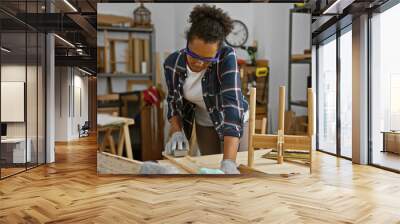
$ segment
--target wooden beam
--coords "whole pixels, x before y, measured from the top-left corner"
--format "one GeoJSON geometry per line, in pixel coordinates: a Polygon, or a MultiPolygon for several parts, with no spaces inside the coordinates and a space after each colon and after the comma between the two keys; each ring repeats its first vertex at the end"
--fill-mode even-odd
{"type": "Polygon", "coordinates": [[[309,145],[310,153],[309,157],[310,165],[310,173],[312,173],[312,137],[314,134],[314,94],[311,88],[308,88],[308,133],[310,140],[309,145]]]}
{"type": "MultiPolygon", "coordinates": [[[[284,131],[285,103],[285,86],[280,86],[279,91],[279,102],[278,127],[279,139],[277,140],[283,140],[284,131]]],[[[282,148],[283,141],[278,141],[277,144],[277,152],[278,150],[277,160],[279,164],[283,163],[283,146],[282,148]]]]}
{"type": "Polygon", "coordinates": [[[262,120],[261,125],[262,125],[261,128],[261,134],[266,134],[267,119],[265,116],[262,120]]]}
{"type": "Polygon", "coordinates": [[[284,135],[284,142],[283,147],[284,149],[303,150],[309,150],[310,148],[311,138],[308,136],[287,135],[284,135]]]}
{"type": "Polygon", "coordinates": [[[277,136],[275,135],[269,135],[257,134],[253,134],[252,139],[252,144],[253,148],[266,148],[264,149],[276,148],[277,144],[277,136]]]}
{"type": "Polygon", "coordinates": [[[109,53],[110,49],[109,48],[108,31],[105,30],[104,33],[104,55],[105,71],[106,73],[110,72],[110,66],[109,53]]]}
{"type": "Polygon", "coordinates": [[[250,99],[249,122],[248,145],[249,143],[248,152],[248,166],[251,167],[253,166],[254,160],[254,153],[253,136],[255,133],[255,119],[256,99],[256,90],[253,86],[253,88],[250,88],[250,99]]]}
{"type": "Polygon", "coordinates": [[[311,88],[308,88],[308,135],[311,136],[314,134],[314,96],[313,92],[311,88]]]}

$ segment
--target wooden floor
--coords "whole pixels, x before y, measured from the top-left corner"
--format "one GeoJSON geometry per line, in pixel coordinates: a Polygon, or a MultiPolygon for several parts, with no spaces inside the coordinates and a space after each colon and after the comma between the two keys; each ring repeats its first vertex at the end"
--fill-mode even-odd
{"type": "Polygon", "coordinates": [[[373,163],[378,165],[386,167],[400,171],[400,155],[395,153],[387,152],[375,151],[373,155],[373,163]]]}
{"type": "Polygon", "coordinates": [[[40,167],[0,181],[0,223],[172,223],[379,223],[400,223],[400,175],[372,167],[353,165],[349,161],[340,159],[321,153],[316,153],[314,171],[311,176],[296,176],[292,178],[258,178],[240,177],[230,178],[188,177],[179,178],[175,177],[154,178],[138,177],[99,177],[96,173],[96,147],[94,138],[85,138],[85,140],[64,145],[57,145],[55,164],[40,167]]]}

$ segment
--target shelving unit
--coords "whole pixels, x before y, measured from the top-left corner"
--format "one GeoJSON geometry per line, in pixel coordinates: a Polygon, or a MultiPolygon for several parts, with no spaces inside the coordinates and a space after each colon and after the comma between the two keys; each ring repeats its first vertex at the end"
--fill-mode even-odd
{"type": "Polygon", "coordinates": [[[97,26],[98,34],[104,38],[98,40],[98,82],[107,82],[107,94],[111,94],[115,92],[113,89],[113,80],[119,80],[123,79],[128,80],[150,80],[154,85],[156,80],[155,55],[155,30],[151,28],[115,27],[117,26],[97,26]],[[120,43],[126,46],[125,52],[121,52],[121,48],[117,49],[117,44],[120,43]],[[141,62],[146,61],[146,70],[143,74],[141,62]],[[125,65],[125,71],[122,71],[116,67],[122,64],[125,65]],[[125,59],[117,58],[117,53],[120,54],[125,54],[125,59]]]}
{"type": "MultiPolygon", "coordinates": [[[[310,14],[310,28],[312,21],[311,10],[307,8],[294,8],[290,10],[289,27],[289,51],[288,58],[289,56],[288,65],[288,97],[287,95],[288,101],[288,110],[290,111],[292,108],[292,106],[297,106],[307,108],[307,101],[296,101],[292,100],[292,77],[293,73],[292,66],[296,64],[304,64],[308,65],[309,69],[309,73],[307,79],[311,78],[312,69],[311,62],[311,52],[304,52],[304,54],[293,54],[292,50],[293,30],[293,14],[298,13],[306,14],[310,14]]],[[[311,37],[310,39],[310,50],[312,45],[311,41],[311,37]]],[[[307,87],[311,89],[311,87],[307,82],[307,87]]]]}

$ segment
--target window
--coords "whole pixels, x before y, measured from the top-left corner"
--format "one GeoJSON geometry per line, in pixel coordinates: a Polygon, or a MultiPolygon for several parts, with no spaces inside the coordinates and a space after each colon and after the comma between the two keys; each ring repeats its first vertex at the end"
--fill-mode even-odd
{"type": "Polygon", "coordinates": [[[318,45],[317,60],[318,73],[317,76],[317,101],[317,149],[321,151],[330,153],[345,158],[351,159],[352,155],[352,26],[350,24],[339,31],[334,35],[323,41],[318,45]]]}
{"type": "Polygon", "coordinates": [[[345,157],[352,158],[352,38],[351,25],[340,37],[340,155],[345,157]]]}
{"type": "Polygon", "coordinates": [[[372,164],[396,170],[400,170],[400,102],[399,98],[400,94],[400,65],[399,61],[400,43],[400,31],[397,27],[400,20],[400,6],[399,4],[381,13],[373,15],[371,19],[371,74],[370,85],[371,89],[370,106],[370,135],[372,143],[370,154],[372,164]]]}

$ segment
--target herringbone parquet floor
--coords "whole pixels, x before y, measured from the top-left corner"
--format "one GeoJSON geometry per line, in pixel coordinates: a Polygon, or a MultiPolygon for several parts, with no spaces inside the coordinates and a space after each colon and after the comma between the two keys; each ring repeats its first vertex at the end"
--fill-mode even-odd
{"type": "Polygon", "coordinates": [[[400,223],[400,175],[366,166],[351,165],[350,161],[340,159],[321,153],[315,153],[314,173],[310,176],[297,176],[293,178],[255,178],[243,177],[239,178],[175,177],[152,178],[119,176],[120,177],[99,177],[96,173],[96,149],[94,137],[68,144],[57,145],[55,164],[40,167],[7,179],[0,181],[0,223],[209,223],[378,223],[400,223]]]}

